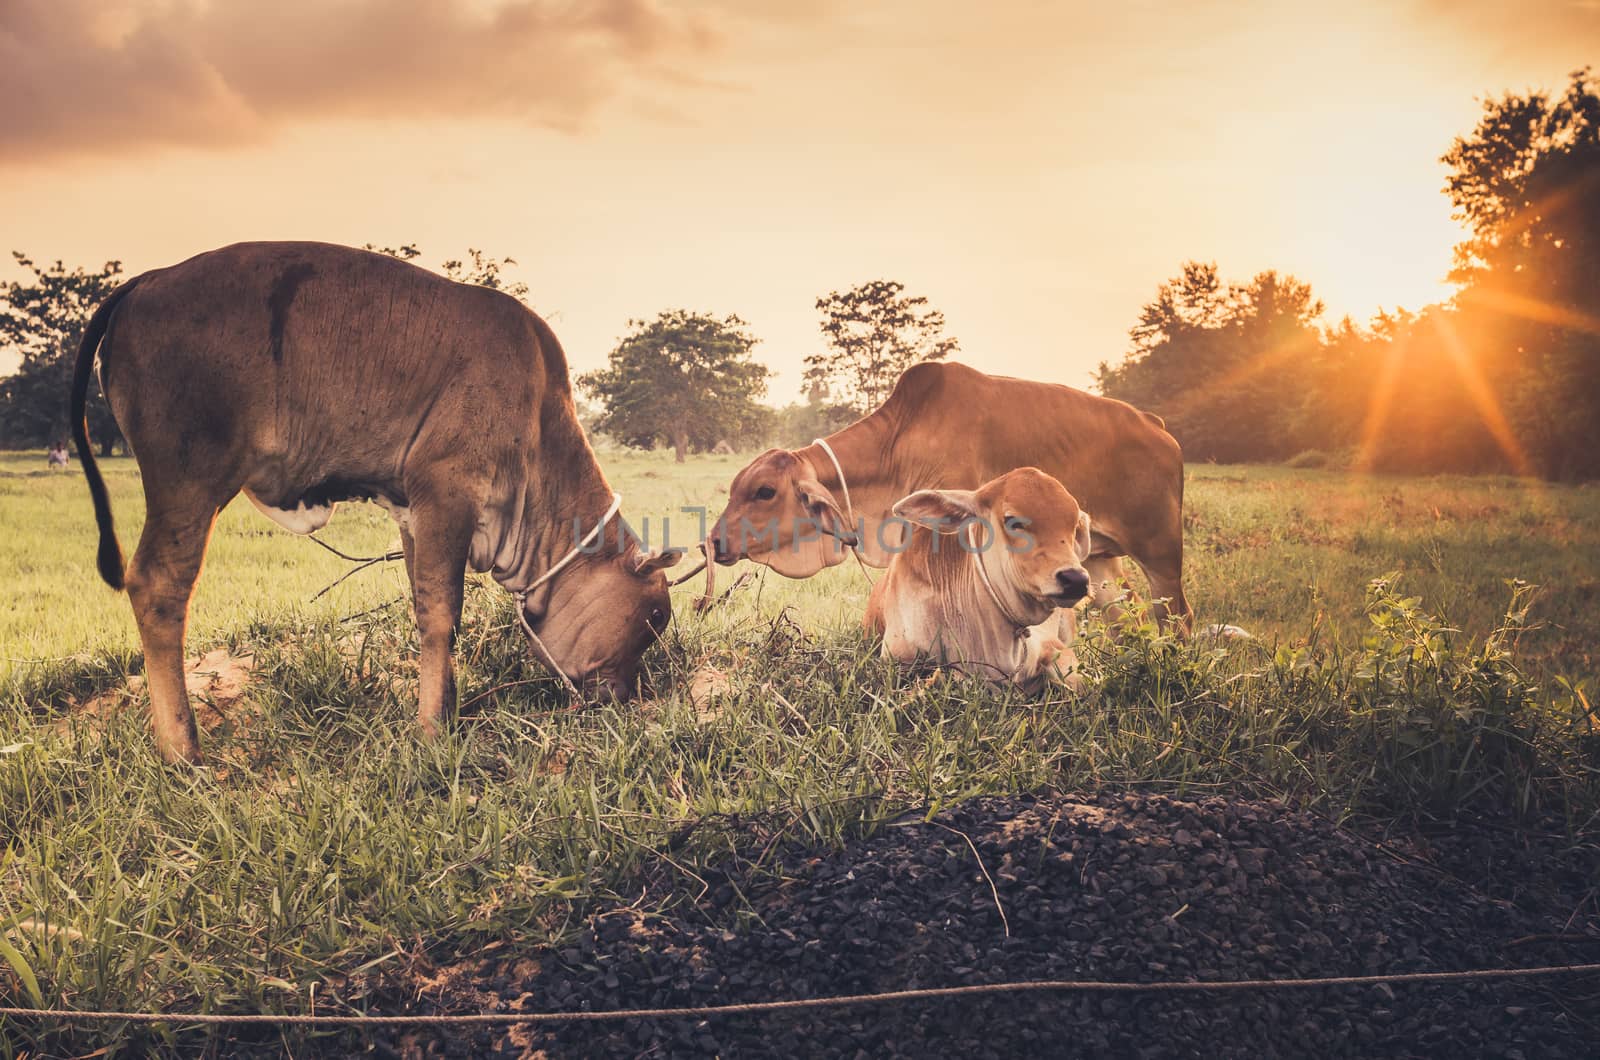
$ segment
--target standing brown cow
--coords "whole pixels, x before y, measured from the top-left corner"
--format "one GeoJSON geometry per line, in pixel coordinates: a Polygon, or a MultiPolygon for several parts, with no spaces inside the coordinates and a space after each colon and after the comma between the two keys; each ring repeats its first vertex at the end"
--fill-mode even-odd
{"type": "Polygon", "coordinates": [[[482,287],[464,285],[382,255],[319,243],[244,243],[213,251],[127,281],[97,309],[80,348],[72,394],[73,430],[100,528],[99,570],[112,588],[127,588],[140,631],[157,746],[167,760],[198,762],[201,750],[184,683],[183,648],[188,606],[217,512],[242,490],[271,519],[302,535],[324,526],[339,500],[370,499],[389,509],[399,525],[421,638],[419,723],[432,736],[456,706],[452,643],[461,612],[465,569],[485,570],[519,596],[526,621],[562,674],[584,686],[624,698],[635,692],[640,658],[671,616],[663,569],[678,557],[641,551],[614,517],[617,505],[576,418],[564,353],[546,323],[513,298],[482,287]],[[86,432],[85,395],[98,348],[102,387],[140,468],[148,518],[126,577],[106,491],[86,432]]]}
{"type": "Polygon", "coordinates": [[[1124,403],[1063,386],[988,375],[960,363],[917,364],[903,374],[886,403],[866,417],[807,448],[763,452],[736,475],[729,489],[729,504],[709,534],[713,559],[724,566],[748,557],[790,577],[803,578],[842,561],[855,538],[863,562],[884,568],[899,545],[903,528],[890,512],[900,498],[923,489],[973,489],[1018,467],[1033,466],[1058,479],[1092,518],[1092,551],[1086,562],[1095,604],[1111,608],[1127,589],[1121,556],[1132,556],[1148,576],[1158,618],[1186,631],[1192,615],[1182,584],[1183,457],[1179,446],[1156,417],[1124,403]]]}

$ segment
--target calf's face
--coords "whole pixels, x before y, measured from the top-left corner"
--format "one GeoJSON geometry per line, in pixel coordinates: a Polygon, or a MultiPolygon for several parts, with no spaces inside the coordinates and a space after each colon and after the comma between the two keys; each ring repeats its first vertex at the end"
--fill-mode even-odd
{"type": "Polygon", "coordinates": [[[1002,578],[1017,595],[1034,600],[1048,608],[1071,607],[1086,597],[1090,580],[1082,564],[1090,552],[1090,516],[1081,510],[1076,500],[1055,478],[1033,467],[1012,470],[975,490],[926,490],[911,494],[894,506],[895,515],[944,534],[961,534],[960,545],[970,548],[973,540],[991,580],[1002,578]]]}

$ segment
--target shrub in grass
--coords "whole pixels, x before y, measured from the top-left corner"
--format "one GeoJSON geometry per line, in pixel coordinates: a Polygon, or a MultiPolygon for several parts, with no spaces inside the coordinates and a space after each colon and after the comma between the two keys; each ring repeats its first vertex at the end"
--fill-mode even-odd
{"type": "Polygon", "coordinates": [[[1516,664],[1515,643],[1526,628],[1534,588],[1519,580],[1512,582],[1504,621],[1476,645],[1423,608],[1420,597],[1401,595],[1393,573],[1368,584],[1366,614],[1372,627],[1350,665],[1350,715],[1362,742],[1355,750],[1372,755],[1373,795],[1391,806],[1415,805],[1442,815],[1480,799],[1511,805],[1521,812],[1537,806],[1579,767],[1575,746],[1544,704],[1540,689],[1516,664]]]}
{"type": "MultiPolygon", "coordinates": [[[[1369,582],[1364,607],[1370,628],[1357,649],[1322,648],[1315,628],[1304,643],[1266,646],[1250,642],[1225,647],[1203,639],[1188,643],[1158,629],[1145,604],[1135,602],[1116,636],[1089,635],[1085,652],[1094,688],[1091,701],[1113,728],[1165,733],[1171,755],[1210,757],[1231,766],[1240,783],[1294,793],[1335,810],[1389,817],[1448,817],[1470,807],[1569,812],[1600,806],[1600,777],[1590,760],[1600,742],[1590,735],[1596,726],[1582,680],[1557,679],[1563,694],[1551,696],[1521,668],[1517,656],[1518,640],[1527,631],[1535,587],[1514,579],[1502,621],[1484,639],[1475,642],[1423,608],[1420,597],[1402,595],[1396,573],[1369,582]]],[[[1190,777],[1210,774],[1197,763],[1190,777]]]]}
{"type": "Polygon", "coordinates": [[[1320,469],[1329,467],[1331,462],[1327,453],[1317,449],[1309,449],[1301,451],[1285,461],[1286,466],[1293,468],[1320,469]]]}

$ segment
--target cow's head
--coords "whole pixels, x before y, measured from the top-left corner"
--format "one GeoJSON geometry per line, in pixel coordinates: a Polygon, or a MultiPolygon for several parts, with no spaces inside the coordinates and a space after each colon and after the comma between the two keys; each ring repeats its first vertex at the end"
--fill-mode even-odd
{"type": "Polygon", "coordinates": [[[963,535],[962,544],[974,539],[979,553],[973,559],[983,563],[992,583],[1029,606],[1029,618],[1042,622],[1054,608],[1074,606],[1088,594],[1089,578],[1082,564],[1090,552],[1090,517],[1058,480],[1034,467],[1012,470],[975,490],[923,490],[903,498],[893,509],[897,516],[940,533],[963,535]],[[967,538],[969,523],[975,526],[975,538],[967,538]]]}
{"type": "Polygon", "coordinates": [[[654,552],[640,548],[631,537],[620,539],[620,520],[614,520],[590,552],[582,553],[546,587],[526,597],[523,613],[556,663],[586,697],[628,699],[638,693],[640,664],[644,654],[666,628],[672,615],[665,571],[683,555],[678,551],[654,552]]]}
{"type": "Polygon", "coordinates": [[[713,559],[724,566],[746,558],[765,564],[786,577],[804,578],[843,561],[850,546],[856,543],[855,534],[832,494],[819,483],[811,465],[790,450],[773,449],[761,454],[736,475],[729,489],[729,503],[711,531],[713,559]]]}

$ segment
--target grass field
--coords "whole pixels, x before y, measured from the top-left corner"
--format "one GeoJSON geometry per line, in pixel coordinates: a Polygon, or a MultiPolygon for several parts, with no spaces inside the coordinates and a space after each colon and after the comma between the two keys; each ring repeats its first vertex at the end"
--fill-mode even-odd
{"type": "MultiPolygon", "coordinates": [[[[1217,621],[1240,623],[1263,640],[1304,638],[1319,615],[1333,635],[1347,640],[1366,628],[1361,612],[1366,581],[1394,569],[1406,573],[1405,588],[1470,633],[1485,633],[1505,610],[1507,578],[1521,578],[1539,586],[1538,629],[1524,639],[1525,657],[1562,673],[1594,674],[1600,666],[1600,487],[1565,487],[1507,478],[1353,476],[1347,473],[1262,467],[1200,466],[1191,469],[1186,492],[1187,581],[1202,624],[1217,621]]],[[[0,626],[0,673],[18,661],[83,653],[137,651],[137,636],[125,599],[107,590],[94,571],[95,529],[81,470],[47,472],[41,453],[0,453],[0,626]]],[[[308,600],[349,568],[347,563],[274,526],[239,497],[220,518],[191,614],[191,650],[221,642],[251,626],[343,616],[398,598],[406,587],[399,563],[358,574],[311,607],[308,600]]],[[[746,458],[703,456],[679,467],[665,454],[618,453],[604,457],[609,477],[625,497],[624,512],[637,527],[648,517],[654,540],[664,516],[673,519],[672,544],[686,544],[695,536],[696,520],[678,509],[698,505],[719,513],[728,482],[746,458]]],[[[752,597],[735,603],[732,613],[753,617],[789,606],[811,633],[852,631],[866,599],[866,584],[851,564],[804,583],[768,576],[757,608],[752,597]]],[[[350,554],[373,555],[396,543],[391,520],[373,505],[347,504],[321,536],[350,554]]],[[[144,516],[136,469],[128,457],[103,462],[125,551],[131,554],[144,516]]],[[[698,589],[697,583],[679,589],[681,601],[698,589]]]]}
{"type": "MultiPolygon", "coordinates": [[[[852,563],[803,583],[768,575],[702,619],[685,606],[699,584],[677,589],[677,621],[650,663],[655,695],[642,705],[568,711],[522,649],[505,592],[475,578],[458,653],[462,696],[471,714],[448,739],[427,747],[414,740],[415,638],[398,563],[363,571],[313,605],[309,599],[349,567],[236,502],[221,518],[192,614],[189,655],[221,646],[255,661],[251,682],[204,739],[213,766],[197,773],[158,766],[135,697],[103,720],[76,708],[139,670],[130,609],[94,575],[94,524],[81,473],[45,473],[42,454],[4,454],[0,468],[0,924],[0,995],[74,1007],[303,1010],[315,984],[320,1007],[337,1007],[341,977],[419,952],[460,952],[492,940],[528,946],[562,938],[589,900],[626,892],[642,866],[666,863],[682,874],[682,892],[650,901],[692,899],[701,868],[725,853],[738,819],[763,818],[788,837],[827,844],[871,830],[888,815],[986,793],[1109,785],[1280,797],[1334,815],[1446,815],[1474,800],[1553,813],[1575,829],[1594,826],[1600,745],[1592,730],[1600,623],[1600,491],[1500,479],[1369,477],[1267,468],[1193,467],[1187,489],[1188,586],[1201,623],[1234,622],[1257,638],[1231,647],[1174,641],[1139,625],[1114,642],[1092,627],[1083,655],[1093,681],[1084,697],[1028,700],[960,680],[924,681],[881,662],[858,630],[868,585],[852,563]],[[1520,594],[1507,627],[1514,578],[1538,587],[1520,594]],[[1368,585],[1399,571],[1398,591],[1368,585]]],[[[740,457],[701,457],[676,467],[667,453],[602,457],[635,525],[698,504],[717,512],[740,457]]],[[[355,555],[386,549],[394,529],[376,508],[346,506],[323,537],[355,555]]],[[[136,541],[142,506],[132,461],[115,460],[107,470],[125,549],[136,541]]],[[[67,1049],[67,1042],[18,1023],[0,1036],[10,1049],[67,1049]]],[[[75,1036],[71,1049],[130,1041],[115,1029],[75,1036]]],[[[696,536],[693,517],[674,515],[674,544],[696,536]]]]}

